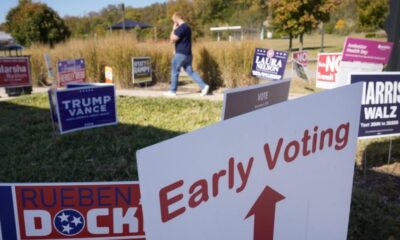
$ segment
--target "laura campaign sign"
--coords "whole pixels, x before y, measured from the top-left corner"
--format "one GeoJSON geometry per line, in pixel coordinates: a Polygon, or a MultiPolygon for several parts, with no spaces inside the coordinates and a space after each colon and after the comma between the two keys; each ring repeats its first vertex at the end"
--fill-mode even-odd
{"type": "Polygon", "coordinates": [[[105,240],[114,239],[145,239],[143,216],[140,198],[139,184],[135,182],[114,182],[112,183],[84,183],[30,184],[0,184],[0,230],[0,239],[8,240],[27,239],[53,239],[101,239],[105,240]]]}
{"type": "Polygon", "coordinates": [[[389,60],[392,51],[393,43],[389,42],[385,42],[372,40],[348,37],[345,42],[343,52],[342,60],[348,62],[359,62],[381,64],[387,64],[389,60]]]}
{"type": "Polygon", "coordinates": [[[105,84],[107,85],[98,85],[94,86],[90,85],[81,87],[75,87],[56,91],[56,107],[59,130],[61,134],[86,129],[117,124],[117,118],[115,94],[115,90],[113,85],[105,84]]]}
{"type": "Polygon", "coordinates": [[[293,52],[292,63],[292,68],[293,72],[295,72],[298,77],[304,80],[309,81],[308,72],[308,52],[306,51],[296,51],[298,52],[293,52]]]}
{"type": "Polygon", "coordinates": [[[150,240],[166,239],[217,240],[225,239],[236,240],[250,239],[259,240],[285,239],[332,240],[346,240],[347,233],[360,111],[362,84],[353,84],[348,86],[285,102],[257,110],[169,140],[141,150],[137,151],[138,169],[145,222],[146,238],[150,240]]]}
{"type": "Polygon", "coordinates": [[[363,82],[363,88],[360,124],[359,137],[363,138],[374,137],[378,137],[400,135],[400,76],[400,72],[386,73],[355,73],[351,75],[351,83],[363,82]]]}
{"type": "Polygon", "coordinates": [[[85,80],[85,60],[83,59],[75,59],[73,60],[66,60],[58,61],[58,69],[59,83],[59,87],[64,87],[67,83],[72,82],[84,82],[85,80]]]}
{"type": "Polygon", "coordinates": [[[265,107],[270,106],[287,100],[288,99],[290,84],[290,79],[286,79],[278,82],[274,82],[239,88],[231,89],[224,92],[224,99],[222,115],[222,119],[224,120],[246,113],[265,107]]]}
{"type": "Polygon", "coordinates": [[[151,60],[149,57],[142,57],[138,58],[132,58],[132,73],[133,83],[139,83],[150,82],[152,81],[152,77],[151,60]]]}
{"type": "Polygon", "coordinates": [[[339,68],[342,56],[341,57],[341,53],[319,53],[318,56],[317,70],[316,83],[316,87],[318,88],[329,89],[335,88],[337,83],[337,75],[339,68]]]}
{"type": "Polygon", "coordinates": [[[272,49],[268,49],[256,48],[253,61],[252,72],[252,76],[268,79],[279,80],[283,78],[286,67],[288,57],[288,53],[283,51],[276,51],[272,49]]]}
{"type": "Polygon", "coordinates": [[[27,86],[31,86],[31,75],[30,62],[29,57],[0,57],[0,87],[14,87],[27,86]]]}

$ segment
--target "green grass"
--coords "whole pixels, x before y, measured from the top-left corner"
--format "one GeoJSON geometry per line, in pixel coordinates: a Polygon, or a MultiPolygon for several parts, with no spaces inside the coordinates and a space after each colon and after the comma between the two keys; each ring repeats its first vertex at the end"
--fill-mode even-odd
{"type": "MultiPolygon", "coordinates": [[[[63,182],[137,180],[137,174],[135,154],[136,150],[219,121],[221,108],[221,102],[179,99],[118,97],[118,114],[120,123],[116,126],[93,129],[61,136],[53,134],[47,96],[43,94],[20,97],[10,101],[0,101],[0,182],[63,182]]],[[[387,158],[387,138],[374,141],[360,141],[354,183],[350,220],[349,235],[348,240],[400,240],[400,177],[382,172],[373,171],[374,167],[384,166],[387,158]],[[365,147],[368,151],[366,172],[363,168],[362,157],[365,147]]],[[[393,145],[393,162],[400,162],[400,139],[396,138],[393,145]]]]}
{"type": "Polygon", "coordinates": [[[0,101],[0,182],[29,182],[92,181],[137,180],[136,160],[135,156],[136,150],[219,121],[221,103],[206,101],[159,99],[149,99],[128,97],[118,98],[118,110],[119,124],[115,126],[93,129],[61,136],[53,134],[48,105],[48,100],[45,94],[22,97],[11,101],[0,101]]]}

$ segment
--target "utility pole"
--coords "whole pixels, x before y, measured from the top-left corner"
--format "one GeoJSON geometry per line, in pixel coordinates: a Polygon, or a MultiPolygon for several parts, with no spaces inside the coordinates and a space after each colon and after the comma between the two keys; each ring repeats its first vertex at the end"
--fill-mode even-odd
{"type": "Polygon", "coordinates": [[[400,1],[398,0],[390,0],[390,13],[385,23],[385,29],[387,33],[388,37],[388,41],[393,43],[394,44],[392,53],[387,69],[389,71],[400,71],[400,30],[399,32],[400,26],[400,1]]]}
{"type": "Polygon", "coordinates": [[[320,24],[321,40],[321,48],[320,52],[323,53],[324,51],[324,34],[325,30],[324,28],[324,24],[322,21],[320,24]]]}
{"type": "Polygon", "coordinates": [[[122,18],[122,27],[124,31],[126,30],[125,21],[125,7],[124,3],[121,4],[122,18]]]}

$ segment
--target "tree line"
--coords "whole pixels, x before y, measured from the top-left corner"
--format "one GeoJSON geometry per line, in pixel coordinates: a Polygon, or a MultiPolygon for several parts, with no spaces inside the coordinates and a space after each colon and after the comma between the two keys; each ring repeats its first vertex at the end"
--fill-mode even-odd
{"type": "MultiPolygon", "coordinates": [[[[319,29],[321,22],[325,23],[325,31],[329,33],[348,34],[355,31],[371,32],[381,29],[388,14],[388,0],[253,0],[169,0],[163,3],[155,3],[146,7],[138,8],[126,6],[124,13],[125,18],[150,24],[155,28],[146,30],[133,30],[139,39],[167,39],[172,27],[170,18],[173,12],[178,11],[186,15],[187,21],[193,28],[193,34],[195,38],[209,38],[213,35],[208,29],[213,26],[240,25],[245,28],[259,31],[263,28],[274,33],[274,37],[288,36],[290,39],[299,37],[301,43],[305,34],[310,33],[319,29]]],[[[0,27],[11,33],[14,38],[20,43],[27,46],[36,42],[53,45],[70,37],[83,37],[102,36],[108,33],[108,27],[122,20],[122,11],[120,5],[109,5],[97,12],[91,12],[82,17],[70,16],[61,17],[52,9],[44,3],[27,0],[19,0],[19,4],[8,12],[5,23],[0,27]]]]}

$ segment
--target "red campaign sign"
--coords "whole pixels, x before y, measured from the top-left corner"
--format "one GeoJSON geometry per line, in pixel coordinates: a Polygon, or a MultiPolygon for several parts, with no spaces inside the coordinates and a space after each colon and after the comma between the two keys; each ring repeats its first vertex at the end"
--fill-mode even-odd
{"type": "Polygon", "coordinates": [[[139,184],[135,183],[118,183],[90,184],[80,185],[60,184],[54,185],[17,185],[15,188],[16,204],[19,227],[19,234],[21,239],[64,239],[68,238],[79,239],[145,239],[142,207],[140,201],[140,195],[139,184]]]}
{"type": "Polygon", "coordinates": [[[293,60],[297,61],[300,64],[304,67],[307,67],[308,63],[308,51],[296,51],[298,52],[293,52],[293,60]]]}
{"type": "Polygon", "coordinates": [[[29,57],[0,57],[0,87],[14,87],[27,86],[31,86],[31,73],[29,57]]]}
{"type": "Polygon", "coordinates": [[[324,82],[335,83],[336,81],[336,75],[339,69],[339,67],[341,59],[341,53],[320,53],[322,54],[318,54],[317,73],[317,79],[316,77],[317,82],[319,81],[324,82]]]}

